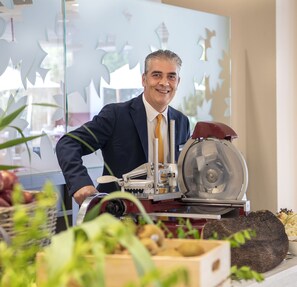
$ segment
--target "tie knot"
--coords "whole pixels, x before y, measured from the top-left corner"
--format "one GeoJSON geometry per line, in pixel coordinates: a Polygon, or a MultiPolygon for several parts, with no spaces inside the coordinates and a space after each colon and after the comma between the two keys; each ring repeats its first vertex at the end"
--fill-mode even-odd
{"type": "Polygon", "coordinates": [[[157,117],[157,121],[160,122],[162,121],[162,116],[163,118],[162,114],[158,114],[157,117]]]}

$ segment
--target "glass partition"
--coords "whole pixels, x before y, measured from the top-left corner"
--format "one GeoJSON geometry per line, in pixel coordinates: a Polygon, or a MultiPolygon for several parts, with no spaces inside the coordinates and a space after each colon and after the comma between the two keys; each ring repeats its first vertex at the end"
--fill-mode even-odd
{"type": "MultiPolygon", "coordinates": [[[[0,114],[9,113],[26,103],[27,107],[22,115],[13,124],[22,130],[25,136],[46,133],[44,137],[30,142],[31,157],[23,145],[0,152],[0,161],[9,164],[19,164],[25,167],[19,171],[30,173],[59,170],[55,152],[55,144],[64,133],[79,126],[93,117],[106,103],[126,101],[142,93],[141,77],[145,55],[160,48],[173,50],[182,58],[181,83],[172,104],[176,108],[187,114],[193,128],[197,121],[218,121],[229,124],[231,111],[230,74],[229,18],[212,14],[191,10],[151,1],[129,0],[71,0],[66,1],[56,0],[0,0],[0,114]],[[53,104],[57,107],[36,106],[34,103],[53,104]]],[[[85,164],[90,167],[102,165],[100,152],[84,158],[85,164]]],[[[0,130],[0,142],[20,136],[14,129],[0,130]]]]}

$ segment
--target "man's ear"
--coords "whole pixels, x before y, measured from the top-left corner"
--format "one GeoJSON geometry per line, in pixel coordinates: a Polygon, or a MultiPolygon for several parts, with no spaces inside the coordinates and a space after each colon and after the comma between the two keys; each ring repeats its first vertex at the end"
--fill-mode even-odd
{"type": "Polygon", "coordinates": [[[146,76],[144,72],[142,75],[142,86],[145,87],[145,84],[146,76]]]}

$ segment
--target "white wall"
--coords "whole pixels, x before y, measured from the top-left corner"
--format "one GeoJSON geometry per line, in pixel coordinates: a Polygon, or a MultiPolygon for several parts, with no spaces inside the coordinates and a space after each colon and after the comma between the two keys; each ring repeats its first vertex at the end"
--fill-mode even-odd
{"type": "Polygon", "coordinates": [[[239,138],[233,142],[245,156],[249,171],[249,185],[247,195],[251,202],[251,210],[268,209],[275,212],[281,207],[291,208],[297,211],[297,191],[295,191],[297,178],[294,174],[297,170],[296,149],[296,133],[294,125],[297,121],[294,111],[296,104],[294,93],[297,84],[296,77],[296,26],[297,12],[295,0],[211,0],[164,0],[161,2],[169,4],[227,16],[231,16],[231,60],[232,78],[231,82],[232,98],[232,128],[238,133],[239,138]]]}
{"type": "Polygon", "coordinates": [[[296,211],[297,199],[297,136],[297,115],[296,111],[297,103],[297,18],[297,0],[277,0],[276,4],[277,10],[277,28],[276,32],[277,36],[277,109],[278,159],[278,203],[279,207],[285,207],[290,208],[296,211]]]}

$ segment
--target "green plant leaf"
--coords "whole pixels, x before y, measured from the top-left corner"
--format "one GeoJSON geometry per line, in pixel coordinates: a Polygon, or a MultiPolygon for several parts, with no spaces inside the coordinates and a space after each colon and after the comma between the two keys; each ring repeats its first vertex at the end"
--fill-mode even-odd
{"type": "MultiPolygon", "coordinates": [[[[61,276],[60,272],[66,272],[71,264],[77,264],[80,262],[74,262],[73,257],[74,249],[77,254],[87,255],[83,242],[87,242],[90,244],[106,239],[106,235],[101,237],[100,234],[108,234],[113,238],[117,239],[120,244],[128,249],[135,263],[136,268],[140,276],[144,275],[147,272],[153,270],[155,266],[148,251],[134,234],[128,229],[124,223],[107,213],[105,213],[91,221],[85,222],[82,224],[53,236],[51,245],[45,249],[45,256],[48,267],[49,283],[56,276],[61,276]],[[75,246],[75,240],[83,237],[77,237],[74,235],[85,234],[82,241],[75,246]]],[[[89,267],[93,270],[92,263],[90,263],[89,267]]],[[[89,244],[88,249],[89,250],[93,249],[89,244]]],[[[100,253],[104,254],[103,248],[100,253]]]]}
{"type": "MultiPolygon", "coordinates": [[[[22,138],[26,138],[25,137],[22,130],[19,128],[15,126],[10,126],[13,128],[17,130],[20,134],[22,138]]],[[[28,144],[27,145],[27,140],[25,143],[28,155],[29,155],[29,161],[31,161],[31,155],[28,144]]],[[[42,134],[38,136],[42,136],[45,134],[42,134]]]]}
{"type": "Polygon", "coordinates": [[[4,130],[3,129],[8,127],[13,120],[15,120],[24,110],[27,106],[28,105],[24,105],[11,113],[5,116],[0,117],[0,130],[4,130]]]}
{"type": "Polygon", "coordinates": [[[92,135],[92,137],[96,140],[94,141],[98,142],[98,139],[94,133],[85,125],[82,126],[92,135]]]}
{"type": "Polygon", "coordinates": [[[33,283],[36,282],[36,275],[35,256],[42,248],[40,240],[48,239],[52,236],[50,232],[47,228],[43,228],[46,223],[48,214],[48,208],[55,209],[57,202],[57,198],[53,188],[51,188],[51,194],[47,193],[51,198],[55,197],[56,201],[48,201],[48,198],[44,195],[40,197],[36,196],[35,206],[22,203],[23,189],[20,184],[15,184],[12,195],[12,199],[14,204],[10,215],[11,219],[11,227],[13,231],[13,235],[11,235],[11,241],[8,245],[0,240],[0,260],[1,264],[0,277],[0,286],[20,287],[21,286],[34,286],[33,283]]]}
{"type": "Polygon", "coordinates": [[[51,240],[51,244],[49,247],[45,248],[45,255],[47,260],[48,266],[48,271],[49,277],[54,275],[56,273],[63,269],[67,263],[71,260],[74,247],[74,238],[75,238],[73,230],[69,231],[68,232],[69,228],[66,232],[62,232],[57,234],[53,236],[51,240]]]}
{"type": "MultiPolygon", "coordinates": [[[[46,134],[35,135],[37,136],[31,136],[25,137],[22,130],[18,127],[10,124],[24,111],[27,106],[28,105],[24,105],[9,114],[7,114],[6,110],[0,117],[0,131],[5,129],[6,128],[12,128],[18,131],[18,132],[21,136],[22,137],[6,141],[4,143],[0,143],[0,150],[1,150],[13,147],[21,144],[25,144],[29,158],[29,161],[31,161],[31,154],[29,149],[28,142],[37,138],[44,136],[46,134]]],[[[22,167],[18,165],[0,165],[0,169],[5,170],[11,170],[16,169],[22,167]]],[[[32,104],[32,105],[54,107],[59,107],[56,105],[52,104],[40,103],[32,104]]],[[[12,99],[8,104],[8,108],[10,104],[12,104],[12,99]]]]}
{"type": "Polygon", "coordinates": [[[14,165],[0,165],[0,170],[13,170],[21,167],[22,166],[14,165]]]}
{"type": "Polygon", "coordinates": [[[240,281],[241,280],[256,280],[257,282],[261,282],[264,280],[264,276],[260,273],[257,272],[253,270],[248,266],[242,266],[239,268],[235,265],[231,267],[230,272],[230,277],[234,280],[240,281]]]}
{"type": "Polygon", "coordinates": [[[243,233],[235,233],[234,236],[234,238],[237,242],[238,243],[241,245],[243,245],[245,242],[245,238],[243,233]]]}
{"type": "Polygon", "coordinates": [[[96,152],[94,148],[85,141],[78,137],[70,133],[67,133],[66,135],[80,142],[87,147],[90,151],[95,152],[96,152]]]}
{"type": "Polygon", "coordinates": [[[32,103],[33,106],[39,106],[46,107],[59,108],[63,108],[60,106],[55,104],[41,103],[32,103]]]}
{"type": "Polygon", "coordinates": [[[242,230],[230,235],[229,237],[225,238],[225,240],[228,240],[233,248],[238,247],[245,244],[246,242],[246,240],[251,240],[251,238],[256,236],[256,232],[254,230],[250,229],[244,229],[246,230],[242,230]]]}
{"type": "Polygon", "coordinates": [[[243,235],[247,240],[251,240],[252,234],[250,231],[251,230],[243,230],[243,235]]]}
{"type": "Polygon", "coordinates": [[[19,144],[26,143],[32,140],[40,137],[45,135],[46,134],[42,134],[40,135],[25,137],[23,137],[15,139],[10,140],[0,144],[0,150],[8,148],[19,145],[19,144]]]}

